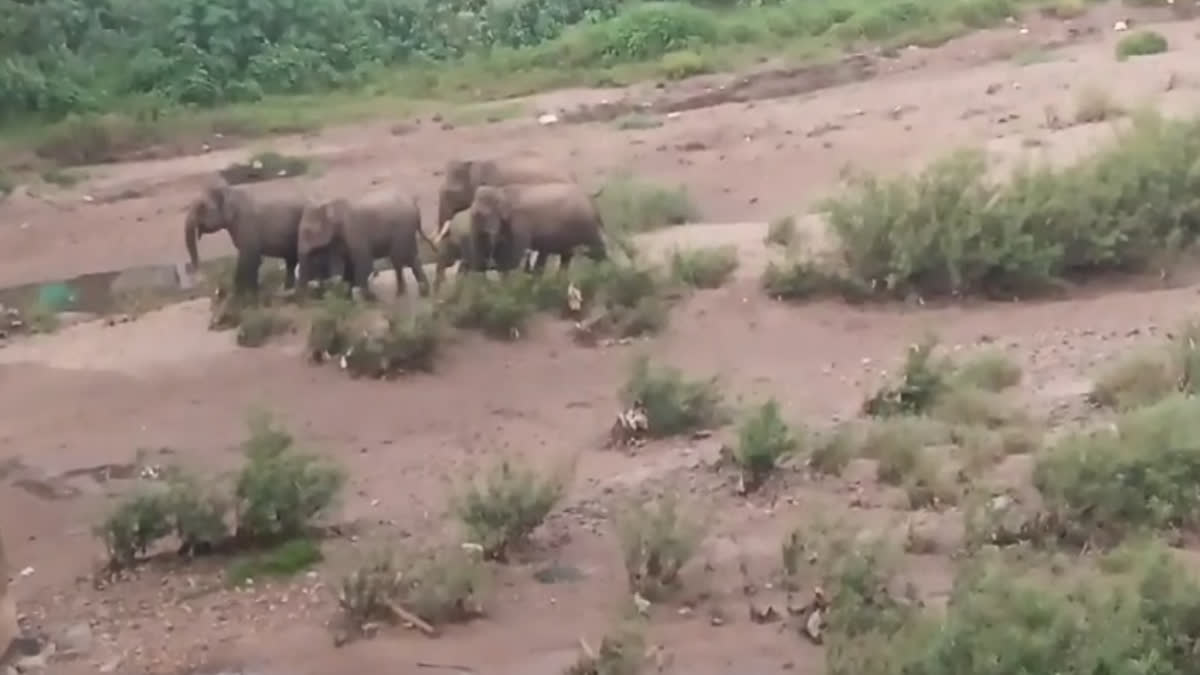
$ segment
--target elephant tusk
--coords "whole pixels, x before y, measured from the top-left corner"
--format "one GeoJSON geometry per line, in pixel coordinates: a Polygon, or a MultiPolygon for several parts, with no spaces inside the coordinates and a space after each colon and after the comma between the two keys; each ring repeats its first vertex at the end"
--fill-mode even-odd
{"type": "Polygon", "coordinates": [[[449,232],[451,225],[451,221],[447,219],[442,225],[437,232],[433,240],[435,244],[439,244],[449,232]]]}

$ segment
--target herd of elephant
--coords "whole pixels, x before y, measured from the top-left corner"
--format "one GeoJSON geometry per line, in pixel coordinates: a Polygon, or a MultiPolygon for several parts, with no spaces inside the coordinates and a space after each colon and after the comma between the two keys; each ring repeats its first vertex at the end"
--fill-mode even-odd
{"type": "Polygon", "coordinates": [[[596,261],[607,258],[603,223],[592,195],[582,188],[569,174],[536,157],[516,156],[504,158],[449,161],[439,193],[436,236],[431,240],[422,227],[422,216],[415,195],[396,189],[384,189],[356,197],[319,201],[298,195],[267,200],[229,185],[210,186],[188,206],[184,235],[192,269],[198,266],[198,238],[227,229],[238,252],[233,291],[238,295],[258,292],[262,258],[282,258],[286,267],[285,288],[289,289],[338,276],[369,297],[368,279],[378,258],[388,258],[395,269],[398,293],[405,293],[404,268],[411,269],[423,297],[431,290],[419,257],[418,235],[430,245],[436,256],[435,289],[444,279],[445,270],[459,262],[467,270],[482,272],[492,268],[504,273],[523,265],[526,271],[540,273],[550,256],[559,255],[562,268],[581,247],[596,261]]]}

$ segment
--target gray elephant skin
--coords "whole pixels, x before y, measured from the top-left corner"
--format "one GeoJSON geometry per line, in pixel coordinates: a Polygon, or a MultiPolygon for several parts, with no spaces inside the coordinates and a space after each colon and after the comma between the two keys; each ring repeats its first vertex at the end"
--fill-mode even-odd
{"type": "MultiPolygon", "coordinates": [[[[296,278],[295,270],[298,260],[297,240],[299,224],[307,201],[299,196],[270,199],[256,197],[245,190],[226,185],[208,187],[189,205],[185,221],[185,240],[191,269],[199,269],[198,241],[201,236],[227,230],[238,253],[234,281],[234,294],[258,293],[259,285],[259,271],[263,257],[283,259],[285,266],[285,288],[293,289],[296,278]]],[[[335,265],[327,256],[315,261],[313,272],[315,278],[324,278],[331,274],[335,265]]]]}
{"type": "Polygon", "coordinates": [[[550,255],[559,255],[561,269],[567,268],[575,251],[582,246],[590,258],[599,261],[607,258],[603,223],[593,198],[581,187],[572,183],[547,183],[500,186],[483,186],[477,189],[470,211],[473,244],[481,259],[494,261],[497,268],[504,271],[515,269],[528,251],[537,253],[537,261],[532,271],[541,273],[550,255]]]}
{"type": "Polygon", "coordinates": [[[513,156],[504,158],[469,160],[450,160],[445,167],[443,183],[439,193],[438,216],[436,225],[439,229],[456,214],[469,208],[473,201],[476,189],[483,185],[500,186],[514,184],[553,183],[571,183],[576,182],[571,174],[555,167],[545,159],[532,156],[513,156]]]}
{"type": "Polygon", "coordinates": [[[438,248],[421,227],[420,209],[414,197],[399,191],[383,189],[352,200],[344,198],[306,205],[301,216],[297,239],[300,282],[305,285],[311,277],[313,264],[325,256],[334,261],[344,260],[353,285],[369,295],[368,280],[377,258],[389,258],[395,270],[398,295],[405,293],[404,267],[411,269],[423,297],[429,294],[429,284],[420,261],[416,237],[420,235],[436,253],[438,248]]]}

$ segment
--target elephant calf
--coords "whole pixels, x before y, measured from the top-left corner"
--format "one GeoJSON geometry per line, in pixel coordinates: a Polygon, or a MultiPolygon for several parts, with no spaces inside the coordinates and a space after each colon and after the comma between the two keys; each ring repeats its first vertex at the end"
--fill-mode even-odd
{"type": "Polygon", "coordinates": [[[603,234],[604,227],[598,210],[591,196],[582,187],[572,183],[548,183],[500,186],[482,186],[477,189],[470,211],[472,236],[484,258],[494,260],[498,268],[504,270],[514,269],[528,250],[538,254],[533,270],[537,274],[543,270],[549,256],[557,254],[560,258],[560,269],[568,267],[575,250],[580,247],[586,248],[589,257],[597,261],[607,259],[607,250],[603,234]]]}
{"type": "Polygon", "coordinates": [[[437,224],[441,227],[456,214],[469,208],[479,187],[485,185],[500,186],[516,184],[551,183],[572,183],[576,181],[570,173],[560,169],[541,157],[525,155],[514,155],[500,158],[449,161],[445,167],[443,183],[439,191],[438,216],[437,224]]]}
{"type": "Polygon", "coordinates": [[[282,258],[285,264],[285,288],[292,289],[296,283],[295,268],[298,260],[297,233],[305,202],[300,196],[271,200],[258,199],[247,191],[226,185],[208,188],[189,205],[185,221],[185,242],[192,268],[196,269],[199,264],[197,247],[200,236],[227,230],[238,253],[234,283],[234,294],[257,293],[259,286],[259,270],[263,257],[282,258]]]}
{"type": "Polygon", "coordinates": [[[369,295],[368,280],[377,258],[388,257],[395,268],[398,294],[405,294],[404,267],[410,268],[416,278],[421,296],[428,296],[429,284],[420,262],[416,238],[418,234],[437,252],[437,247],[422,230],[420,211],[414,197],[391,190],[370,193],[355,200],[341,198],[318,204],[309,204],[303,209],[296,243],[300,262],[299,274],[302,284],[310,280],[312,266],[319,255],[329,253],[344,258],[353,280],[353,285],[369,295]]]}

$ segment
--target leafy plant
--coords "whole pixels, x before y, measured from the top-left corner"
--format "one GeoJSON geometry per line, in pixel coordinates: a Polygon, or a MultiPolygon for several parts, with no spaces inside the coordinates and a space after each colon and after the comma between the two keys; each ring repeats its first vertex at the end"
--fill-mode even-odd
{"type": "Polygon", "coordinates": [[[670,262],[672,276],[684,284],[695,288],[706,289],[718,288],[726,283],[738,267],[738,258],[736,245],[699,248],[687,251],[675,250],[671,253],[670,262]]]}
{"type": "Polygon", "coordinates": [[[145,555],[153,544],[173,533],[169,505],[164,494],[157,492],[142,492],[122,500],[100,526],[96,528],[96,533],[106,544],[111,568],[118,569],[130,566],[141,556],[145,555]]]}
{"type": "Polygon", "coordinates": [[[618,232],[643,232],[674,225],[680,225],[698,218],[698,211],[685,187],[667,188],[641,181],[628,174],[618,174],[605,183],[596,199],[601,216],[607,230],[618,232]]]}
{"type": "Polygon", "coordinates": [[[694,554],[704,532],[700,522],[692,519],[681,512],[679,500],[672,494],[650,502],[631,504],[617,521],[617,529],[622,549],[630,589],[648,600],[659,600],[676,590],[680,582],[679,576],[684,567],[694,554]]]}
{"type": "Polygon", "coordinates": [[[1124,61],[1131,57],[1161,53],[1168,50],[1168,41],[1162,34],[1149,30],[1138,30],[1130,33],[1120,39],[1115,48],[1117,60],[1124,61]]]}
{"type": "Polygon", "coordinates": [[[800,443],[781,416],[778,402],[772,397],[742,422],[738,429],[738,440],[734,455],[735,459],[742,470],[744,487],[748,492],[757,489],[783,458],[797,450],[800,443]]]}
{"type": "Polygon", "coordinates": [[[482,486],[472,484],[457,501],[456,510],[460,519],[466,527],[473,543],[479,544],[488,558],[505,560],[512,549],[523,542],[541,524],[564,495],[567,486],[565,475],[554,475],[543,478],[533,471],[514,468],[507,460],[490,471],[482,486]]]}
{"type": "Polygon", "coordinates": [[[635,359],[629,380],[621,391],[622,402],[629,407],[639,402],[645,409],[650,433],[656,436],[669,436],[722,424],[728,419],[716,377],[705,380],[689,380],[677,369],[669,366],[656,368],[651,365],[648,357],[643,355],[635,359]]]}

